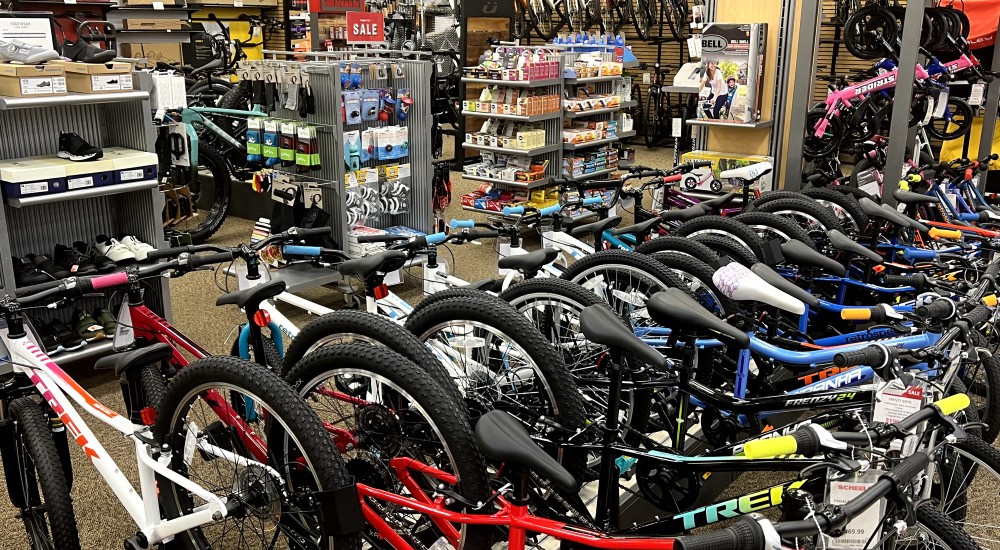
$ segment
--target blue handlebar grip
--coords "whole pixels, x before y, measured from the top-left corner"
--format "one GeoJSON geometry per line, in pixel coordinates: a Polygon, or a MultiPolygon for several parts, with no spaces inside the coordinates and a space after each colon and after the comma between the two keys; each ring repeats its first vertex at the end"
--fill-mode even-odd
{"type": "Polygon", "coordinates": [[[597,196],[593,197],[589,197],[582,200],[582,205],[587,205],[598,204],[603,202],[603,197],[597,196]]]}
{"type": "Polygon", "coordinates": [[[561,212],[562,206],[557,204],[549,207],[543,208],[538,211],[540,216],[547,216],[556,214],[561,212]]]}
{"type": "Polygon", "coordinates": [[[906,260],[929,260],[937,258],[937,251],[931,250],[908,248],[903,251],[903,255],[906,260]]]}
{"type": "Polygon", "coordinates": [[[316,257],[321,255],[322,251],[322,247],[294,245],[285,245],[282,250],[284,254],[316,257]]]}
{"type": "Polygon", "coordinates": [[[503,215],[507,216],[518,215],[522,215],[525,211],[523,206],[519,206],[513,207],[508,206],[503,208],[503,215]]]}
{"type": "Polygon", "coordinates": [[[959,219],[963,221],[975,222],[979,221],[979,213],[963,213],[959,215],[959,219]]]}
{"type": "Polygon", "coordinates": [[[464,220],[452,219],[449,224],[451,228],[455,229],[462,228],[473,228],[475,224],[474,220],[468,219],[470,220],[464,220]]]}
{"type": "Polygon", "coordinates": [[[445,241],[448,235],[440,231],[440,233],[431,234],[426,236],[426,242],[429,244],[438,244],[445,241]]]}

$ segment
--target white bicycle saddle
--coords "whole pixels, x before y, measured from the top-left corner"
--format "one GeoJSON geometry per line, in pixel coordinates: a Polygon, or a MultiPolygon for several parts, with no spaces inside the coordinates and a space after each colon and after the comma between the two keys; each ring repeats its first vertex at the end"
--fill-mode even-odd
{"type": "Polygon", "coordinates": [[[755,301],[776,307],[787,312],[799,315],[805,313],[805,306],[803,302],[773,286],[744,266],[736,262],[732,262],[713,273],[713,282],[722,294],[734,300],[741,301],[755,301]]]}
{"type": "Polygon", "coordinates": [[[766,161],[724,171],[720,173],[720,179],[727,179],[736,178],[748,181],[754,180],[771,172],[773,168],[771,163],[766,161]]]}

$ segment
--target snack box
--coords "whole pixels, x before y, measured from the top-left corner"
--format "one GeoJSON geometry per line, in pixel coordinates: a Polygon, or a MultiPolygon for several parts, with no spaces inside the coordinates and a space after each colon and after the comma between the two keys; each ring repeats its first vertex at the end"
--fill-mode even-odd
{"type": "Polygon", "coordinates": [[[104,148],[103,160],[111,160],[114,164],[114,183],[118,184],[157,179],[157,172],[158,158],[156,154],[143,151],[117,147],[104,148]]]}
{"type": "Polygon", "coordinates": [[[66,188],[66,176],[64,167],[53,158],[37,157],[0,161],[0,184],[3,190],[3,195],[8,198],[19,198],[48,195],[64,192],[66,188]]]}

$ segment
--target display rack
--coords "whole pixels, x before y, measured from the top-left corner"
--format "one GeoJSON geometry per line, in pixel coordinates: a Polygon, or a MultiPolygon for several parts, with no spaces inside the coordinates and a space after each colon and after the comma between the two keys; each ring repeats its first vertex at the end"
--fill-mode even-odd
{"type": "MultiPolygon", "coordinates": [[[[13,295],[15,286],[12,258],[32,253],[51,255],[56,243],[71,244],[78,239],[90,243],[98,233],[115,236],[121,233],[133,235],[157,248],[166,247],[161,220],[164,202],[155,180],[119,186],[109,186],[36,197],[4,200],[4,207],[0,211],[0,291],[13,295]]],[[[60,131],[73,131],[88,142],[103,147],[120,147],[153,152],[157,133],[152,122],[149,95],[153,80],[148,73],[137,72],[132,75],[136,91],[119,94],[72,94],[61,97],[25,100],[6,98],[0,99],[0,131],[19,138],[0,140],[0,160],[57,154],[60,131]]],[[[169,319],[169,289],[162,278],[147,281],[146,302],[150,307],[169,319]]],[[[108,352],[110,343],[88,346],[79,352],[60,356],[61,362],[108,352]]],[[[53,311],[36,314],[44,318],[52,318],[53,311]]],[[[103,299],[99,305],[107,306],[103,299]]]]}
{"type": "MultiPolygon", "coordinates": [[[[574,77],[565,78],[564,87],[568,91],[567,97],[576,97],[575,91],[579,87],[592,87],[597,94],[618,94],[621,99],[618,106],[578,112],[564,112],[565,119],[576,120],[580,119],[616,121],[616,133],[614,137],[601,139],[582,143],[563,143],[563,157],[568,152],[573,152],[611,145],[619,142],[629,136],[623,136],[620,131],[622,127],[622,111],[632,99],[625,100],[623,96],[624,81],[629,78],[622,75],[601,75],[599,76],[578,78],[574,77]]],[[[619,168],[617,166],[592,172],[577,176],[565,175],[566,178],[572,180],[596,177],[614,172],[619,168]]],[[[571,50],[563,52],[563,64],[567,67],[571,66],[583,53],[571,50]]],[[[601,56],[607,61],[612,61],[614,45],[604,45],[605,51],[601,56]]],[[[601,49],[600,45],[588,45],[584,48],[588,50],[601,49]]]]}

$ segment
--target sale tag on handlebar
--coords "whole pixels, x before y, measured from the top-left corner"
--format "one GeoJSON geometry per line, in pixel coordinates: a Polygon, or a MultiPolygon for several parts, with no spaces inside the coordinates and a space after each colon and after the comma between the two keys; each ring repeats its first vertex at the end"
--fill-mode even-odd
{"type": "Polygon", "coordinates": [[[894,424],[916,412],[924,405],[924,385],[918,382],[909,387],[904,387],[902,381],[895,379],[886,382],[878,386],[875,395],[874,413],[872,417],[873,421],[894,424]]]}
{"type": "MultiPolygon", "coordinates": [[[[826,539],[825,547],[829,550],[861,550],[867,546],[878,529],[881,522],[886,504],[885,499],[881,500],[847,524],[841,537],[830,537],[822,534],[826,539]]],[[[832,505],[843,505],[858,497],[875,483],[884,472],[877,470],[869,470],[865,472],[853,474],[843,478],[829,481],[826,502],[832,505]]],[[[875,535],[874,540],[879,540],[879,536],[875,535]]]]}

